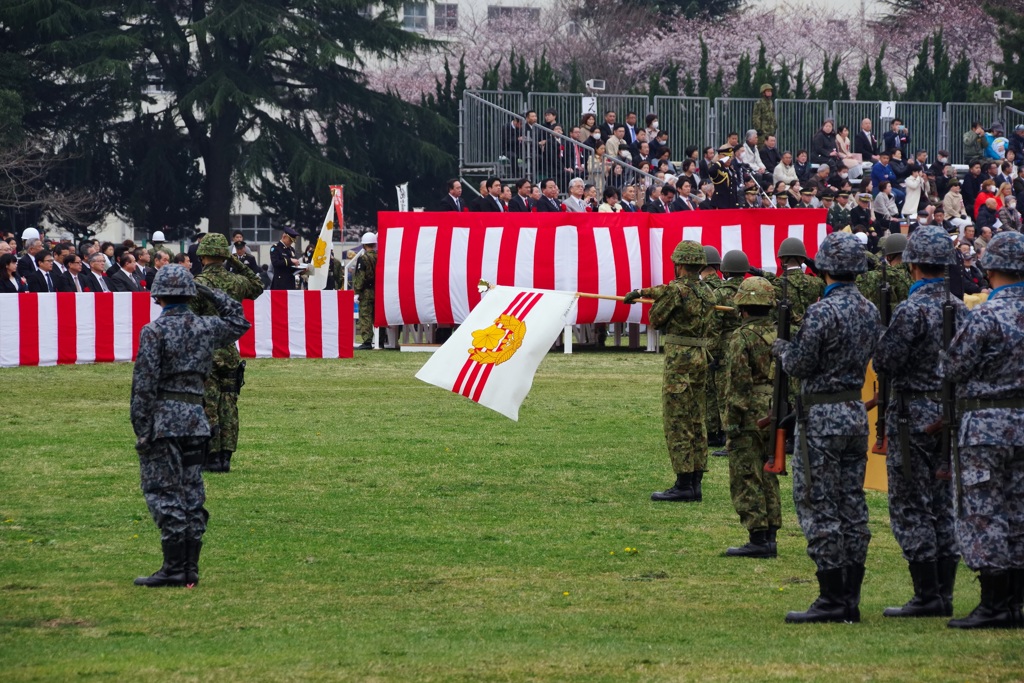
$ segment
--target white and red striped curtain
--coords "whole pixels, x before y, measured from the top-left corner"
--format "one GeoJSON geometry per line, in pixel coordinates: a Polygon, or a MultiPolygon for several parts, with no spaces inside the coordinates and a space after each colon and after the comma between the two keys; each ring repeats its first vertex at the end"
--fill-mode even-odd
{"type": "MultiPolygon", "coordinates": [[[[375,324],[379,326],[419,323],[461,323],[481,298],[476,285],[482,279],[494,285],[622,295],[634,288],[661,284],[672,278],[671,252],[683,238],[718,248],[721,253],[736,249],[743,251],[752,265],[773,273],[778,269],[775,255],[782,240],[792,236],[802,239],[811,258],[828,232],[825,209],[747,209],[659,214],[637,213],[615,214],[593,213],[474,213],[382,212],[378,215],[380,252],[377,261],[375,324]]],[[[644,322],[647,308],[603,300],[579,299],[575,323],[644,322]]]]}
{"type": "MultiPolygon", "coordinates": [[[[136,357],[140,329],[161,313],[147,293],[31,293],[27,294],[0,294],[0,367],[130,361],[136,357]]],[[[353,354],[353,293],[349,291],[267,291],[257,299],[242,302],[246,317],[254,326],[237,342],[241,355],[247,358],[351,358],[353,354]]]]}

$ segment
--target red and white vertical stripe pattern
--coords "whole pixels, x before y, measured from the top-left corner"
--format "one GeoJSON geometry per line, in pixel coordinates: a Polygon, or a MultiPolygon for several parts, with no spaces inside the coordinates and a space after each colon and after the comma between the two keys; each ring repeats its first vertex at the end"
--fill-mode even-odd
{"type": "MultiPolygon", "coordinates": [[[[160,315],[160,308],[153,303],[148,293],[57,293],[53,294],[0,294],[0,366],[76,364],[134,360],[138,349],[138,338],[142,327],[160,315]]],[[[268,291],[256,300],[242,302],[245,315],[254,326],[237,342],[241,355],[247,358],[351,358],[353,350],[353,300],[351,291],[268,291]]]]}
{"type": "MultiPolygon", "coordinates": [[[[429,322],[461,323],[481,298],[476,286],[481,279],[502,286],[620,295],[636,288],[661,284],[672,278],[671,252],[683,238],[714,246],[724,253],[737,248],[747,254],[750,264],[775,273],[777,247],[788,236],[800,237],[812,258],[827,233],[823,210],[799,210],[748,210],[689,212],[673,214],[552,214],[380,213],[375,322],[378,326],[429,322]]],[[[573,323],[644,322],[647,309],[606,300],[580,299],[573,323]]]]}

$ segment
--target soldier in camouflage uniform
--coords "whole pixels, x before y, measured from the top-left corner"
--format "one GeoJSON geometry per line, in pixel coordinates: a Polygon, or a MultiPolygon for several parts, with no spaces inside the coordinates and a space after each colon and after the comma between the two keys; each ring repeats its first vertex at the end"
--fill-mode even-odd
{"type": "Polygon", "coordinates": [[[836,194],[836,201],[829,209],[827,215],[827,224],[834,230],[841,230],[847,227],[851,227],[851,213],[848,204],[850,192],[846,191],[841,191],[836,194]]]}
{"type": "Polygon", "coordinates": [[[947,380],[957,383],[957,411],[960,415],[958,468],[954,468],[958,480],[957,540],[967,566],[980,574],[981,602],[969,616],[948,622],[951,628],[1024,628],[1024,425],[1024,239],[1024,235],[1009,230],[993,237],[980,261],[993,288],[987,301],[970,311],[954,339],[941,366],[947,380]]]}
{"type": "Polygon", "coordinates": [[[743,322],[730,336],[726,358],[727,377],[726,422],[730,446],[729,453],[730,489],[733,505],[749,535],[749,541],[745,546],[728,548],[725,555],[737,557],[769,558],[777,556],[776,536],[781,524],[781,502],[777,475],[763,471],[770,440],[769,430],[757,427],[757,421],[769,414],[773,385],[773,366],[771,347],[777,336],[770,314],[776,300],[773,286],[763,278],[753,277],[742,281],[730,303],[739,308],[743,322]]]}
{"type": "Polygon", "coordinates": [[[669,454],[676,477],[676,483],[668,490],[651,494],[652,501],[702,501],[701,483],[707,464],[707,439],[704,410],[708,363],[709,330],[714,303],[713,298],[699,282],[699,273],[706,264],[706,256],[701,245],[693,240],[678,243],[672,254],[676,278],[667,284],[626,293],[625,303],[631,304],[643,296],[656,299],[649,313],[650,326],[662,332],[665,351],[662,403],[664,427],[669,454]]]}
{"type": "MultiPolygon", "coordinates": [[[[914,597],[902,607],[886,608],[884,615],[890,617],[952,616],[952,596],[959,556],[955,538],[950,482],[937,479],[936,472],[942,465],[941,433],[928,434],[927,429],[941,419],[941,401],[942,378],[939,371],[939,359],[943,346],[943,304],[946,299],[943,274],[954,258],[952,243],[943,229],[924,225],[912,235],[903,253],[903,263],[908,264],[914,281],[907,300],[895,308],[890,324],[879,340],[873,359],[875,369],[890,376],[894,395],[886,413],[888,493],[892,530],[908,563],[914,589],[914,597]]],[[[958,326],[962,323],[967,309],[959,299],[952,297],[958,326]]],[[[892,240],[903,235],[891,235],[888,240],[892,240]]]]}
{"type": "Polygon", "coordinates": [[[777,128],[777,122],[772,100],[773,88],[771,84],[765,83],[760,86],[760,90],[761,98],[755,103],[752,114],[752,120],[753,128],[756,129],[760,140],[766,140],[768,135],[775,135],[777,128]]]}
{"type": "MultiPolygon", "coordinates": [[[[207,468],[210,472],[229,472],[231,456],[237,449],[239,427],[237,403],[244,367],[237,347],[232,343],[217,349],[214,354],[212,371],[205,384],[205,409],[211,428],[211,435],[207,468]]],[[[203,270],[195,282],[223,291],[239,302],[258,298],[263,292],[262,283],[254,272],[231,253],[226,237],[219,233],[209,233],[197,247],[197,255],[203,263],[203,270]]],[[[215,310],[211,302],[202,297],[196,297],[190,303],[193,312],[199,315],[216,315],[215,310]]]]}
{"type": "MultiPolygon", "coordinates": [[[[709,369],[709,376],[705,389],[706,427],[709,447],[725,446],[724,424],[721,420],[721,406],[719,402],[720,393],[717,384],[719,378],[715,376],[716,367],[724,355],[724,349],[718,341],[721,333],[721,317],[716,313],[712,318],[712,326],[709,330],[709,337],[713,342],[709,349],[712,359],[709,369]]],[[[718,270],[723,259],[715,247],[706,245],[704,248],[707,265],[700,273],[701,283],[706,286],[713,298],[718,299],[717,291],[723,283],[718,270]]]]}
{"type": "Polygon", "coordinates": [[[873,352],[880,326],[879,313],[857,290],[854,284],[856,275],[866,270],[864,251],[858,239],[848,232],[828,234],[816,255],[816,271],[823,273],[827,285],[823,299],[809,307],[793,341],[775,340],[772,351],[786,373],[803,380],[797,402],[796,453],[793,470],[793,496],[798,518],[808,543],[808,553],[818,567],[819,597],[806,612],[790,612],[785,619],[790,623],[859,621],[860,590],[870,536],[867,508],[863,486],[867,458],[868,422],[861,395],[867,364],[873,352]]]}
{"type": "Polygon", "coordinates": [[[357,257],[352,283],[352,287],[359,300],[359,312],[357,324],[357,329],[362,341],[361,345],[355,348],[361,350],[372,349],[375,296],[375,274],[377,258],[377,235],[371,232],[366,232],[361,239],[363,250],[357,257]]]}
{"type": "Polygon", "coordinates": [[[888,283],[890,291],[889,298],[890,310],[894,309],[897,304],[906,300],[913,282],[908,265],[903,263],[903,253],[908,241],[907,237],[901,234],[892,234],[884,238],[882,246],[885,259],[887,263],[884,274],[881,266],[871,270],[857,278],[857,286],[863,296],[873,303],[881,311],[881,296],[880,287],[884,278],[888,283]]]}
{"type": "Polygon", "coordinates": [[[165,244],[165,237],[163,231],[155,231],[151,239],[151,245],[148,250],[152,259],[155,260],[156,254],[157,252],[161,252],[167,255],[169,261],[174,258],[174,254],[165,244]]]}
{"type": "MultiPolygon", "coordinates": [[[[805,272],[803,267],[808,261],[804,244],[797,238],[785,238],[776,253],[788,282],[788,293],[792,306],[792,320],[795,327],[799,326],[808,307],[822,297],[825,285],[821,278],[805,272]]],[[[776,298],[781,297],[782,285],[782,275],[777,276],[756,268],[750,268],[751,274],[767,278],[776,289],[776,298]]]]}
{"type": "Polygon", "coordinates": [[[159,270],[150,292],[164,311],[141,330],[132,383],[130,412],[140,463],[141,489],[150,512],[161,533],[164,565],[153,575],[136,579],[134,584],[149,587],[195,585],[198,581],[198,565],[203,536],[208,518],[201,469],[210,430],[203,406],[203,384],[211,370],[215,348],[232,343],[250,328],[240,305],[223,293],[196,284],[187,269],[178,265],[168,265],[159,270]],[[187,303],[199,290],[216,309],[217,317],[199,317],[190,312],[187,303]]]}
{"type": "MultiPolygon", "coordinates": [[[[709,371],[716,395],[716,405],[719,411],[719,420],[723,426],[728,424],[726,413],[726,358],[729,339],[734,330],[740,326],[741,318],[738,311],[716,311],[714,313],[716,337],[712,337],[713,341],[712,355],[715,361],[709,371]]],[[[750,267],[746,255],[740,250],[731,250],[723,257],[721,266],[724,277],[715,291],[717,304],[732,308],[734,296],[750,267]]],[[[720,457],[728,456],[729,450],[727,443],[724,448],[714,451],[712,455],[720,457]]]]}

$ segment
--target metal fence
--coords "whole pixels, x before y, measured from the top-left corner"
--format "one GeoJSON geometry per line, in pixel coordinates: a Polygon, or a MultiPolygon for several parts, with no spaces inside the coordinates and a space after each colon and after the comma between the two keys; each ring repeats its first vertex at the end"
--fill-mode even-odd
{"type": "Polygon", "coordinates": [[[562,124],[564,133],[568,134],[572,126],[580,124],[584,111],[584,100],[593,98],[595,106],[592,112],[595,117],[595,125],[603,124],[605,112],[614,111],[617,116],[617,123],[624,123],[628,112],[637,113],[637,129],[644,128],[644,119],[650,108],[649,99],[642,95],[602,94],[594,96],[574,93],[528,93],[528,108],[538,113],[539,120],[543,121],[543,111],[555,110],[558,122],[562,124]]]}
{"type": "Polygon", "coordinates": [[[711,133],[710,102],[709,98],[678,96],[659,96],[654,98],[654,109],[659,121],[659,130],[669,132],[668,144],[671,150],[673,159],[683,159],[685,148],[692,145],[701,148],[712,143],[711,133]]]}
{"type": "MultiPolygon", "coordinates": [[[[906,126],[910,142],[908,150],[904,150],[904,159],[908,159],[915,152],[920,149],[927,150],[930,160],[934,160],[936,153],[947,141],[942,103],[899,102],[895,104],[894,116],[906,126]]],[[[866,118],[872,120],[873,132],[882,148],[885,133],[889,131],[893,118],[882,118],[883,101],[834,101],[833,112],[837,125],[847,125],[851,130],[851,139],[860,129],[861,121],[866,118]]]]}
{"type": "Polygon", "coordinates": [[[752,111],[757,99],[751,98],[715,98],[715,126],[711,132],[714,138],[709,144],[717,147],[725,142],[729,133],[733,132],[738,134],[742,144],[744,132],[752,127],[752,111]]]}
{"type": "Polygon", "coordinates": [[[972,122],[978,121],[986,128],[1000,116],[1000,108],[995,104],[971,103],[948,103],[946,109],[947,142],[944,148],[950,152],[950,158],[956,163],[968,163],[964,150],[964,134],[970,131],[972,122]]]}
{"type": "MultiPolygon", "coordinates": [[[[824,122],[829,116],[829,102],[821,100],[794,100],[780,99],[775,102],[777,147],[781,151],[790,150],[795,157],[799,149],[809,150],[812,138],[821,128],[824,122]]],[[[745,131],[741,131],[741,140],[743,135],[745,131]]]]}

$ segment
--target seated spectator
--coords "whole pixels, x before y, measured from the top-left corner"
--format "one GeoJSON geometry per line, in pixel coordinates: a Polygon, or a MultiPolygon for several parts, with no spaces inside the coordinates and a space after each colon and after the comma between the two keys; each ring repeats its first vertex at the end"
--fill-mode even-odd
{"type": "Polygon", "coordinates": [[[848,176],[853,180],[859,179],[863,173],[862,168],[862,155],[851,150],[850,132],[848,126],[839,126],[835,137],[837,156],[839,163],[839,170],[846,168],[848,172],[848,176]]]}
{"type": "Polygon", "coordinates": [[[872,131],[872,122],[870,118],[866,118],[862,120],[860,130],[857,134],[854,141],[854,152],[861,154],[863,161],[868,162],[877,162],[880,149],[877,140],[872,131]]]}
{"type": "Polygon", "coordinates": [[[760,155],[758,134],[756,130],[752,129],[746,131],[746,137],[743,146],[743,160],[756,175],[760,176],[767,172],[767,166],[762,160],[760,155]]]}
{"type": "Polygon", "coordinates": [[[1003,207],[998,210],[997,217],[1000,223],[1000,230],[1012,230],[1020,233],[1022,226],[1022,220],[1021,213],[1016,209],[1017,201],[1013,196],[1004,198],[1003,207]]]}
{"type": "Polygon", "coordinates": [[[872,198],[870,193],[859,193],[857,197],[856,205],[850,210],[850,223],[855,226],[860,225],[865,227],[869,233],[874,229],[875,223],[874,213],[871,207],[871,202],[872,198]]]}
{"type": "Polygon", "coordinates": [[[878,227],[883,231],[895,232],[899,231],[900,216],[891,182],[884,180],[877,185],[879,190],[872,202],[872,207],[878,227]]]}
{"type": "MultiPolygon", "coordinates": [[[[666,172],[676,174],[677,169],[674,163],[671,159],[672,150],[669,147],[659,148],[658,157],[658,166],[660,169],[664,163],[666,166],[666,172]]],[[[696,163],[692,160],[688,159],[684,160],[694,164],[696,163]]]]}
{"type": "MultiPolygon", "coordinates": [[[[84,264],[80,256],[76,253],[72,252],[64,257],[65,272],[60,275],[57,279],[57,291],[64,292],[73,292],[80,293],[85,291],[82,283],[81,274],[84,264]]],[[[157,252],[165,256],[162,252],[157,252]]]]}
{"type": "Polygon", "coordinates": [[[682,162],[682,173],[677,179],[677,188],[678,186],[678,182],[684,179],[688,180],[691,184],[691,186],[696,191],[700,184],[700,179],[698,173],[698,167],[697,162],[688,158],[682,162]]]}
{"type": "Polygon", "coordinates": [[[645,162],[649,164],[653,163],[656,159],[651,155],[650,146],[647,142],[643,142],[638,145],[636,152],[632,154],[631,159],[632,165],[639,167],[641,163],[645,162]]]}
{"type": "Polygon", "coordinates": [[[920,206],[928,202],[922,201],[925,185],[920,168],[915,167],[905,181],[906,192],[902,210],[904,216],[914,216],[920,206]]]}
{"type": "Polygon", "coordinates": [[[177,254],[171,259],[174,264],[182,265],[186,268],[191,269],[191,262],[190,258],[186,252],[182,252],[177,254]]]}
{"type": "Polygon", "coordinates": [[[677,195],[670,207],[671,212],[698,210],[698,206],[694,196],[692,180],[683,177],[679,177],[676,182],[677,195]]]}
{"type": "Polygon", "coordinates": [[[975,237],[973,246],[979,253],[986,248],[993,236],[993,230],[987,226],[982,226],[979,236],[975,237]]]}
{"type": "Polygon", "coordinates": [[[778,164],[775,167],[773,171],[773,180],[776,184],[781,183],[789,184],[799,180],[793,162],[793,156],[791,152],[785,150],[782,154],[778,164]]]}
{"type": "Polygon", "coordinates": [[[760,159],[764,166],[766,173],[773,175],[775,169],[781,161],[781,153],[777,146],[777,139],[775,135],[767,135],[763,145],[759,152],[760,159]]]}
{"type": "Polygon", "coordinates": [[[808,152],[805,150],[798,150],[793,164],[798,180],[803,183],[809,180],[814,173],[814,168],[808,162],[808,152]]]}
{"type": "Polygon", "coordinates": [[[788,199],[789,201],[789,195],[788,191],[784,190],[780,191],[777,190],[774,194],[774,206],[777,208],[789,208],[788,199]]]}
{"type": "Polygon", "coordinates": [[[605,158],[606,154],[606,147],[603,143],[599,143],[596,147],[594,153],[587,158],[586,167],[587,178],[597,187],[599,192],[603,192],[611,162],[605,158]]]}
{"type": "Polygon", "coordinates": [[[617,189],[609,187],[604,189],[602,201],[597,210],[600,213],[617,213],[623,211],[619,203],[619,193],[617,189]]]}
{"type": "Polygon", "coordinates": [[[638,209],[636,202],[637,191],[635,186],[630,184],[623,187],[621,191],[621,199],[618,205],[619,205],[624,212],[636,212],[638,209]]]}
{"type": "Polygon", "coordinates": [[[834,121],[826,119],[819,130],[812,138],[810,154],[810,161],[816,165],[826,164],[830,166],[838,167],[838,153],[836,143],[836,134],[834,128],[834,121]]]}
{"type": "Polygon", "coordinates": [[[831,171],[831,167],[826,163],[819,164],[819,166],[816,174],[803,184],[803,188],[812,188],[816,190],[818,196],[820,197],[823,191],[828,190],[833,190],[837,189],[830,185],[828,181],[831,171]]]}
{"type": "MultiPolygon", "coordinates": [[[[897,182],[897,176],[890,164],[891,158],[891,150],[885,150],[879,154],[879,161],[873,165],[870,178],[873,186],[875,189],[874,194],[878,195],[882,181],[886,181],[891,184],[897,182]]],[[[902,201],[902,192],[894,191],[894,196],[900,201],[902,201]]]]}
{"type": "Polygon", "coordinates": [[[18,261],[17,256],[13,253],[4,253],[0,258],[0,293],[23,293],[29,291],[26,278],[22,277],[17,274],[18,266],[18,261]]]}
{"type": "Polygon", "coordinates": [[[891,150],[890,167],[897,177],[897,181],[901,181],[910,175],[910,170],[903,156],[902,150],[898,149],[891,150]]]}
{"type": "Polygon", "coordinates": [[[656,197],[652,196],[651,200],[645,205],[643,210],[648,213],[671,213],[670,207],[676,195],[676,189],[671,185],[667,184],[661,187],[660,197],[656,197]]]}
{"type": "Polygon", "coordinates": [[[568,212],[576,212],[581,213],[586,211],[586,204],[584,196],[585,184],[583,180],[579,178],[573,178],[569,181],[568,188],[568,195],[565,200],[564,204],[568,212]]]}
{"type": "Polygon", "coordinates": [[[589,138],[597,127],[596,124],[596,116],[591,113],[586,113],[581,116],[579,123],[579,127],[582,131],[585,138],[589,138]]]}
{"type": "Polygon", "coordinates": [[[997,194],[997,189],[994,180],[984,180],[981,184],[980,190],[974,202],[974,214],[977,222],[981,222],[978,216],[978,212],[981,206],[987,203],[988,199],[993,199],[997,202],[994,211],[998,211],[1002,203],[997,194]]]}
{"type": "Polygon", "coordinates": [[[975,249],[966,244],[960,244],[960,251],[963,257],[964,294],[977,294],[989,290],[989,284],[981,271],[976,264],[977,253],[975,249]]]}
{"type": "MultiPolygon", "coordinates": [[[[984,203],[979,205],[976,214],[976,225],[983,226],[994,227],[998,220],[998,212],[1000,208],[997,204],[997,200],[993,197],[989,197],[984,203]]],[[[968,225],[965,230],[974,227],[968,225]]]]}
{"type": "Polygon", "coordinates": [[[118,268],[109,277],[108,281],[111,291],[118,292],[134,292],[143,291],[134,275],[137,265],[134,257],[129,251],[121,254],[118,261],[118,268]]]}
{"type": "Polygon", "coordinates": [[[26,279],[29,291],[40,293],[51,293],[57,291],[57,278],[59,274],[54,267],[54,258],[51,251],[43,249],[34,256],[38,266],[36,271],[28,275],[26,279]]]}
{"type": "Polygon", "coordinates": [[[587,183],[584,187],[584,200],[587,206],[587,211],[596,211],[599,204],[597,197],[597,193],[595,185],[591,183],[587,183]]]}

